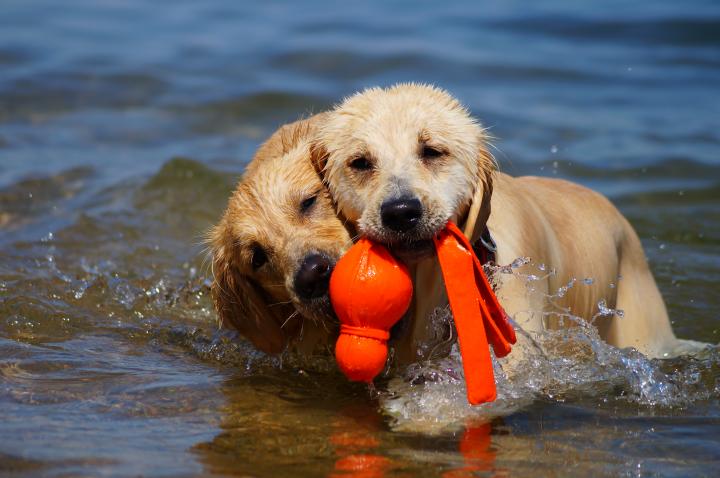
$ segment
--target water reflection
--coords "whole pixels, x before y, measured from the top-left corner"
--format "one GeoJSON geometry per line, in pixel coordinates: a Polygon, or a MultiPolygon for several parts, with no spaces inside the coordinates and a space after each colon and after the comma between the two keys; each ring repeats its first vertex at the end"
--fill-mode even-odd
{"type": "Polygon", "coordinates": [[[396,466],[390,458],[382,454],[381,441],[382,421],[377,411],[369,407],[354,405],[349,405],[342,409],[332,424],[333,433],[329,437],[330,444],[334,447],[336,458],[334,465],[334,471],[328,476],[335,477],[370,478],[377,478],[385,476],[387,472],[396,466]]]}
{"type": "Polygon", "coordinates": [[[495,470],[496,451],[492,446],[492,436],[491,438],[492,426],[490,423],[474,423],[470,422],[464,431],[458,447],[461,454],[466,464],[463,467],[443,473],[443,478],[465,478],[474,476],[478,476],[478,472],[495,472],[487,476],[503,477],[510,476],[503,470],[495,470]]]}
{"type": "Polygon", "coordinates": [[[497,452],[493,444],[493,424],[470,419],[462,431],[430,437],[419,434],[399,434],[392,432],[378,405],[363,388],[346,387],[327,377],[288,373],[271,376],[237,377],[223,382],[220,388],[226,402],[222,410],[221,432],[211,440],[194,446],[193,452],[209,474],[222,475],[251,474],[265,476],[285,476],[376,477],[393,476],[398,473],[408,473],[412,476],[442,476],[452,478],[475,476],[479,473],[493,472],[491,476],[508,476],[495,462],[497,452]],[[293,387],[296,391],[288,393],[286,387],[293,387]]]}
{"type": "Polygon", "coordinates": [[[381,440],[378,435],[382,429],[382,420],[374,403],[368,399],[364,387],[356,388],[313,373],[299,374],[288,372],[262,376],[237,377],[224,382],[220,388],[226,400],[220,432],[212,441],[196,445],[193,450],[209,472],[217,474],[238,473],[283,476],[314,476],[331,473],[336,461],[376,446],[381,440]]]}

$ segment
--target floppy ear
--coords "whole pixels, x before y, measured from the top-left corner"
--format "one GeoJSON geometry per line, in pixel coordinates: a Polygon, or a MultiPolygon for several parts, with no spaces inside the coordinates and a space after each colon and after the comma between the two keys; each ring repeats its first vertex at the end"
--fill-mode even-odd
{"type": "Polygon", "coordinates": [[[232,264],[228,257],[229,253],[224,245],[213,249],[213,282],[211,286],[212,295],[220,326],[234,328],[251,341],[255,347],[264,352],[273,354],[282,352],[286,345],[286,337],[281,328],[283,321],[293,313],[294,308],[285,304],[269,307],[269,299],[262,288],[251,278],[241,274],[232,264]]]}
{"type": "Polygon", "coordinates": [[[311,161],[315,170],[319,176],[321,180],[325,183],[325,170],[327,163],[328,159],[328,155],[327,151],[323,145],[317,140],[316,140],[311,143],[310,147],[310,151],[311,161]]]}
{"type": "Polygon", "coordinates": [[[358,233],[353,221],[349,221],[343,214],[338,205],[334,197],[330,194],[328,182],[326,181],[325,174],[325,170],[328,159],[328,154],[326,149],[316,140],[310,145],[310,153],[311,161],[315,170],[329,195],[332,205],[339,220],[340,220],[350,236],[351,237],[356,237],[358,233]]]}
{"type": "Polygon", "coordinates": [[[491,210],[491,200],[493,189],[493,177],[496,170],[497,164],[495,159],[488,149],[488,138],[484,136],[478,155],[479,166],[478,171],[478,181],[483,189],[483,195],[478,216],[478,222],[485,224],[489,217],[491,210]]]}
{"type": "Polygon", "coordinates": [[[474,242],[483,231],[491,213],[491,200],[493,189],[493,178],[496,168],[496,163],[494,158],[487,148],[487,139],[483,134],[477,155],[478,166],[475,187],[469,206],[461,216],[465,219],[458,224],[463,224],[463,232],[474,242]]]}

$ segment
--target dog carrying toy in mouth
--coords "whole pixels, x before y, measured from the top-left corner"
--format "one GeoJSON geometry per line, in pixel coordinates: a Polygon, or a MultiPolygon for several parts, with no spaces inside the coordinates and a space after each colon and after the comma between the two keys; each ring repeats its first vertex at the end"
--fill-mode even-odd
{"type": "MultiPolygon", "coordinates": [[[[412,295],[412,282],[406,267],[395,259],[383,246],[363,237],[337,263],[330,279],[330,299],[341,324],[340,336],[336,344],[336,358],[339,368],[350,380],[369,382],[383,370],[387,357],[387,343],[390,328],[401,318],[409,306],[412,295]]],[[[496,357],[506,357],[516,340],[515,333],[493,291],[479,261],[467,239],[454,223],[450,223],[435,237],[434,241],[458,335],[469,402],[473,405],[493,401],[496,397],[496,387],[488,343],[492,345],[496,357]]]]}

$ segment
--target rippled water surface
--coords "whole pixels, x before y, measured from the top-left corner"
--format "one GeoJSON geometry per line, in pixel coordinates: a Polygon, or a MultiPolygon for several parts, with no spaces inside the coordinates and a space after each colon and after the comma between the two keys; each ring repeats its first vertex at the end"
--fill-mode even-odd
{"type": "MultiPolygon", "coordinates": [[[[269,476],[442,476],[715,475],[720,466],[720,355],[712,348],[700,357],[658,361],[603,345],[589,328],[547,334],[521,345],[529,350],[521,373],[507,374],[498,363],[499,401],[473,410],[467,406],[455,353],[381,379],[376,394],[344,380],[327,358],[265,357],[229,332],[216,332],[201,241],[203,233],[219,216],[235,181],[257,145],[281,123],[324,108],[362,87],[410,80],[437,83],[459,97],[494,133],[502,169],[512,174],[539,174],[573,179],[608,194],[638,229],[680,338],[720,342],[720,95],[720,6],[715,2],[427,2],[390,5],[383,2],[358,2],[338,8],[322,2],[245,2],[33,1],[7,0],[0,11],[0,476],[207,476],[246,475],[269,476]]],[[[446,325],[447,315],[437,310],[434,320],[446,325]]]]}

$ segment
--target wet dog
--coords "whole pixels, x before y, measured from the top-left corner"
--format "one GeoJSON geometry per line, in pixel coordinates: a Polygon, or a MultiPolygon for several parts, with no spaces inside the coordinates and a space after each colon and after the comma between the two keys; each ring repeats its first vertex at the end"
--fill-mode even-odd
{"type": "Polygon", "coordinates": [[[310,160],[310,144],[318,124],[322,119],[322,114],[281,127],[259,148],[236,188],[220,221],[209,234],[214,280],[212,286],[212,294],[221,325],[235,328],[259,349],[269,353],[280,353],[291,341],[300,342],[301,349],[310,350],[314,345],[328,343],[333,317],[328,295],[328,282],[334,264],[351,243],[349,235],[336,215],[328,194],[310,160]]]}
{"type": "Polygon", "coordinates": [[[527,331],[536,332],[569,324],[561,318],[566,314],[594,320],[602,339],[618,347],[631,346],[652,357],[679,353],[695,347],[693,342],[677,340],[671,328],[666,308],[647,263],[639,239],[630,224],[605,197],[584,187],[562,180],[533,177],[516,178],[497,172],[484,129],[455,98],[439,88],[415,84],[402,84],[386,89],[372,88],[344,100],[321,124],[313,154],[314,165],[323,175],[341,215],[351,221],[360,233],[387,245],[398,256],[411,265],[415,283],[415,297],[409,317],[408,333],[399,345],[398,355],[408,361],[416,360],[422,344],[427,341],[425,321],[434,308],[447,303],[439,267],[432,246],[432,238],[451,219],[476,243],[487,228],[497,242],[496,263],[508,264],[521,257],[530,257],[534,263],[519,267],[514,274],[496,274],[497,294],[506,311],[527,331]],[[552,298],[558,309],[548,310],[548,295],[575,279],[592,278],[593,284],[570,288],[563,296],[552,298]],[[557,271],[540,278],[529,287],[524,277],[528,277],[540,263],[557,271]],[[623,310],[622,314],[603,314],[599,304],[606,308],[623,310]]]}

